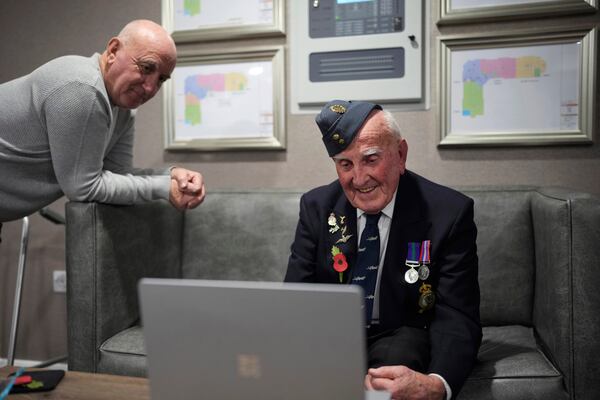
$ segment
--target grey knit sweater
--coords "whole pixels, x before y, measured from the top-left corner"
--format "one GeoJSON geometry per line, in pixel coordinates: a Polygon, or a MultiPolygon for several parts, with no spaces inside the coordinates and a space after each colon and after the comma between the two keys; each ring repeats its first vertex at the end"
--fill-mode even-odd
{"type": "Polygon", "coordinates": [[[0,85],[0,222],[16,219],[34,212],[64,195],[74,201],[94,201],[118,204],[130,204],[161,198],[168,198],[170,181],[166,171],[160,172],[132,169],[132,159],[134,112],[111,106],[100,70],[98,53],[91,57],[67,56],[58,58],[43,65],[28,75],[0,85]]]}

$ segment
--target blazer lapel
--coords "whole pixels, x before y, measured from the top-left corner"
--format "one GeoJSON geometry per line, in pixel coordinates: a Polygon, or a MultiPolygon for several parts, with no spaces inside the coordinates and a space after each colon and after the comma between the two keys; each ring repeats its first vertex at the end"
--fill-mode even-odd
{"type": "Polygon", "coordinates": [[[404,303],[407,296],[412,290],[418,290],[418,283],[410,284],[405,281],[404,275],[408,268],[405,264],[407,256],[408,242],[421,242],[430,230],[431,222],[422,205],[421,196],[412,177],[407,173],[401,177],[397,192],[393,218],[391,223],[383,269],[382,283],[380,294],[380,316],[389,311],[395,311],[387,309],[386,305],[404,303]],[[393,296],[396,301],[391,301],[393,296]]]}
{"type": "Polygon", "coordinates": [[[329,215],[335,218],[337,229],[327,222],[329,230],[328,241],[328,248],[330,252],[327,257],[331,262],[330,274],[333,274],[332,281],[340,284],[339,273],[333,267],[333,256],[331,253],[334,247],[338,249],[346,258],[348,265],[347,270],[343,272],[342,279],[342,283],[348,283],[352,274],[352,269],[355,263],[358,239],[357,238],[356,209],[350,204],[343,192],[329,215]]]}

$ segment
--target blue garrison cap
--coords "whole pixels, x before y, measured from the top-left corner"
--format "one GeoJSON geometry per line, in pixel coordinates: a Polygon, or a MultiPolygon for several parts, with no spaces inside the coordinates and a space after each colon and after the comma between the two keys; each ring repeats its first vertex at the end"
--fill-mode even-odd
{"type": "Polygon", "coordinates": [[[332,100],[325,105],[315,119],[316,122],[322,134],[322,139],[330,157],[334,156],[347,148],[350,144],[373,109],[383,109],[380,105],[368,102],[354,101],[332,100]]]}

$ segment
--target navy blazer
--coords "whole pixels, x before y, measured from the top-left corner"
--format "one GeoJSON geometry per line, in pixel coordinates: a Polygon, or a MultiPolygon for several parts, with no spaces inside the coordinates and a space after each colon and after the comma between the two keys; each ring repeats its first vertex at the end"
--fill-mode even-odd
{"type": "MultiPolygon", "coordinates": [[[[430,181],[408,170],[400,178],[382,273],[379,296],[379,319],[382,329],[394,329],[405,325],[429,330],[431,358],[428,372],[442,375],[451,387],[453,396],[457,395],[474,365],[482,336],[479,313],[478,260],[476,250],[477,229],[473,220],[473,200],[458,192],[430,181]],[[431,264],[429,277],[412,284],[405,282],[408,242],[419,242],[431,240],[431,264]],[[435,305],[428,310],[418,305],[423,284],[428,284],[435,295],[435,305]]],[[[357,231],[356,210],[346,197],[338,180],[330,184],[314,189],[304,194],[300,202],[300,214],[285,281],[292,282],[340,283],[340,273],[333,269],[332,247],[336,246],[346,257],[348,268],[342,275],[342,283],[348,284],[355,264],[358,239],[357,231]],[[340,229],[331,233],[328,219],[333,212],[340,229]],[[342,237],[352,235],[344,242],[342,237]]]]}

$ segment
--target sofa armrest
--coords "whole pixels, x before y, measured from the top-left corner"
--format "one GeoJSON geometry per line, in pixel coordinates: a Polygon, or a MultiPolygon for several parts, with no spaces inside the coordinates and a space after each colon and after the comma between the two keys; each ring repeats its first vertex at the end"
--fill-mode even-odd
{"type": "Polygon", "coordinates": [[[95,203],[70,202],[66,204],[66,245],[68,336],[69,369],[96,372],[98,357],[98,349],[105,340],[135,323],[139,316],[137,292],[137,282],[142,277],[179,277],[181,273],[181,253],[183,214],[163,200],[140,205],[128,206],[118,206],[95,203]]]}
{"type": "Polygon", "coordinates": [[[587,399],[600,392],[600,382],[592,371],[600,371],[600,360],[597,356],[600,351],[600,313],[600,295],[598,289],[600,284],[600,199],[587,194],[571,192],[561,189],[543,189],[532,195],[532,213],[535,241],[536,277],[533,318],[537,334],[546,351],[564,374],[566,387],[573,399],[587,399]]]}

